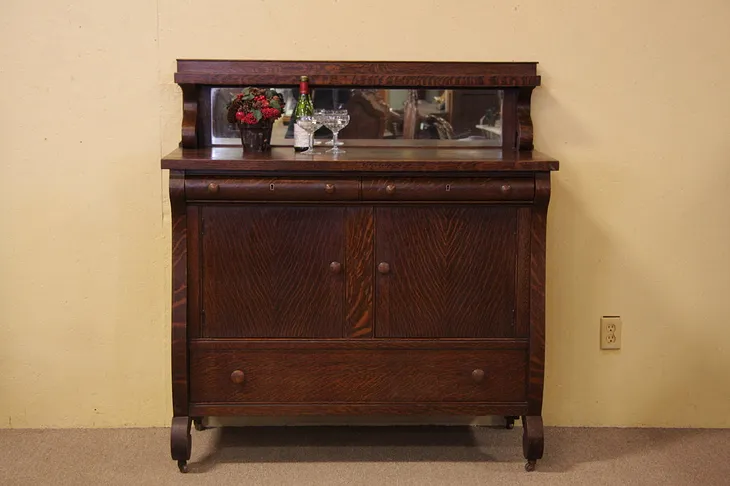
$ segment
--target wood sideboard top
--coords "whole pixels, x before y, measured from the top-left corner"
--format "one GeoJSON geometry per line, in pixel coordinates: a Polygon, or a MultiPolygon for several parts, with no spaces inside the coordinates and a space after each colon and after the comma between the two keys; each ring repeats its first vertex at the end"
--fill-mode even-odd
{"type": "Polygon", "coordinates": [[[241,147],[213,147],[200,149],[177,149],[163,158],[161,168],[176,170],[212,170],[264,172],[268,171],[339,172],[455,172],[524,171],[549,171],[558,170],[559,164],[557,160],[535,151],[506,151],[496,148],[457,148],[453,149],[413,148],[368,148],[348,147],[347,152],[336,157],[328,154],[311,156],[297,153],[290,147],[275,147],[267,154],[244,154],[241,147]]]}

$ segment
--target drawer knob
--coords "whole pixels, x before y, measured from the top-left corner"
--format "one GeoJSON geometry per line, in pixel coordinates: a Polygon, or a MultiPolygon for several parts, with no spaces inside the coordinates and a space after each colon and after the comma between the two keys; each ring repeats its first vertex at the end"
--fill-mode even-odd
{"type": "Polygon", "coordinates": [[[241,384],[243,383],[245,379],[245,375],[243,371],[241,370],[236,370],[231,373],[231,381],[236,384],[241,384]]]}
{"type": "Polygon", "coordinates": [[[214,193],[214,194],[219,192],[219,186],[217,183],[213,182],[210,182],[208,186],[208,190],[210,193],[214,193]]]}
{"type": "Polygon", "coordinates": [[[378,272],[382,274],[388,274],[390,271],[390,267],[389,263],[385,262],[382,262],[378,264],[378,272]]]}
{"type": "Polygon", "coordinates": [[[501,187],[502,194],[503,193],[509,193],[511,190],[511,185],[509,184],[503,184],[501,187]]]}
{"type": "Polygon", "coordinates": [[[485,376],[485,372],[481,369],[474,369],[472,373],[472,378],[476,383],[483,381],[483,380],[485,376]]]}
{"type": "Polygon", "coordinates": [[[386,193],[390,195],[394,194],[396,192],[396,188],[395,184],[387,184],[385,190],[386,188],[386,193]]]}
{"type": "Polygon", "coordinates": [[[328,194],[333,194],[335,191],[335,185],[331,183],[327,183],[326,185],[325,183],[325,192],[328,194]]]}
{"type": "Polygon", "coordinates": [[[341,273],[342,268],[342,264],[339,262],[334,261],[330,263],[330,269],[333,274],[337,274],[341,273]]]}

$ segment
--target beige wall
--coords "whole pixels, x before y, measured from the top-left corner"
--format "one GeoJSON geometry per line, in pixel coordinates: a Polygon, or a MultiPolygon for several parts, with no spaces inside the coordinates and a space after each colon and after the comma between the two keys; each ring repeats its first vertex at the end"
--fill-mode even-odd
{"type": "Polygon", "coordinates": [[[730,4],[726,0],[668,1],[531,0],[490,2],[382,1],[331,0],[234,2],[217,0],[37,1],[4,1],[0,21],[0,150],[3,186],[0,201],[0,427],[164,425],[169,422],[169,215],[159,158],[179,142],[180,92],[172,82],[175,58],[241,58],[371,60],[537,60],[544,81],[533,97],[537,148],[560,159],[549,223],[548,336],[545,418],[548,424],[583,425],[730,426],[730,162],[730,56],[730,4]],[[598,350],[599,316],[617,314],[624,317],[624,347],[619,353],[598,350]]]}

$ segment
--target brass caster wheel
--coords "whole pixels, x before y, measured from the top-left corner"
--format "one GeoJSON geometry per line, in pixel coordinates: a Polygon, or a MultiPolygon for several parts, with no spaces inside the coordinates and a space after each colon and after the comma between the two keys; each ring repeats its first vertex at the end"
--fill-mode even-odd
{"type": "Polygon", "coordinates": [[[525,465],[525,469],[527,472],[531,472],[535,471],[536,465],[536,461],[528,461],[525,465]]]}
{"type": "Polygon", "coordinates": [[[187,473],[188,471],[187,461],[183,460],[178,460],[178,467],[181,473],[187,473]]]}

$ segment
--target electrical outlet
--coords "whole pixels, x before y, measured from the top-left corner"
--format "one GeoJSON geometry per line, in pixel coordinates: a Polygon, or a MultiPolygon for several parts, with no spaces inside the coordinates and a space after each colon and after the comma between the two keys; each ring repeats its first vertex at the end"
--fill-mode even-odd
{"type": "Polygon", "coordinates": [[[621,348],[621,343],[622,325],[621,318],[617,316],[605,316],[601,318],[601,330],[600,328],[601,349],[613,350],[621,348]]]}

